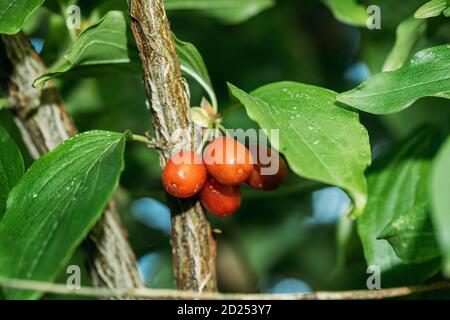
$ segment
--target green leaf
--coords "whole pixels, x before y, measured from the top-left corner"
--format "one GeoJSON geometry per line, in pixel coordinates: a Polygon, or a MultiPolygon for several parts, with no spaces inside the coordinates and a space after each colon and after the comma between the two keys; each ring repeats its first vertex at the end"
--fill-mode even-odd
{"type": "Polygon", "coordinates": [[[213,89],[207,68],[201,55],[194,45],[190,43],[182,41],[179,39],[172,33],[175,43],[178,56],[181,62],[181,70],[187,75],[192,78],[200,84],[208,94],[211,100],[213,106],[217,107],[217,99],[213,89]]]}
{"type": "Polygon", "coordinates": [[[190,110],[190,116],[193,123],[194,124],[200,127],[207,128],[209,128],[211,124],[211,120],[206,110],[200,107],[191,107],[190,110]]]}
{"type": "Polygon", "coordinates": [[[356,88],[338,95],[337,100],[360,110],[375,114],[386,114],[400,111],[408,107],[420,98],[427,97],[433,97],[450,98],[450,44],[440,46],[426,49],[418,52],[410,62],[398,70],[391,72],[385,72],[374,75],[356,88]]]}
{"type": "Polygon", "coordinates": [[[410,56],[411,52],[413,48],[417,42],[424,34],[426,30],[427,24],[426,20],[420,20],[413,18],[409,18],[401,23],[397,28],[396,33],[396,41],[394,46],[386,60],[383,67],[383,71],[393,71],[398,69],[403,66],[410,56]]]}
{"type": "MultiPolygon", "coordinates": [[[[105,68],[98,68],[102,66],[115,65],[115,68],[121,68],[134,71],[139,70],[137,51],[130,48],[133,39],[130,33],[128,24],[124,13],[120,11],[110,11],[98,22],[85,30],[80,34],[73,44],[72,47],[64,57],[65,59],[47,73],[36,79],[34,85],[37,87],[43,87],[48,80],[62,75],[69,72],[77,71],[90,73],[93,72],[101,73],[105,71],[105,68]]],[[[113,68],[108,69],[113,70],[113,68]]]]}
{"type": "Polygon", "coordinates": [[[353,215],[361,214],[366,202],[366,183],[364,172],[371,160],[371,154],[367,130],[360,124],[358,114],[335,104],[336,92],[317,87],[293,82],[281,82],[264,86],[249,94],[229,84],[230,93],[244,105],[250,118],[258,123],[270,139],[270,129],[279,129],[279,145],[272,139],[271,144],[285,155],[292,170],[300,176],[341,187],[352,197],[355,205],[353,215]]]}
{"type": "MultiPolygon", "coordinates": [[[[75,5],[81,1],[78,0],[46,0],[44,4],[44,7],[52,12],[57,14],[61,14],[67,7],[71,5],[75,5]]],[[[108,0],[109,3],[112,0],[108,0]]]]}
{"type": "Polygon", "coordinates": [[[366,26],[368,15],[366,9],[363,5],[359,4],[357,0],[322,0],[323,3],[328,6],[333,13],[337,20],[347,24],[358,26],[366,26]]]}
{"type": "Polygon", "coordinates": [[[100,1],[95,1],[98,3],[94,3],[90,0],[78,0],[80,7],[83,8],[83,12],[87,9],[86,16],[88,16],[89,21],[96,22],[98,21],[105,15],[110,11],[117,10],[124,12],[128,15],[129,9],[129,5],[127,4],[131,1],[114,0],[100,1]]]}
{"type": "Polygon", "coordinates": [[[3,127],[0,127],[0,219],[2,218],[6,205],[6,201],[9,193],[22,176],[24,172],[24,162],[19,150],[14,142],[3,127]]]}
{"type": "Polygon", "coordinates": [[[450,185],[450,138],[448,138],[436,157],[433,163],[430,186],[430,193],[432,208],[432,217],[434,226],[436,230],[436,234],[439,245],[444,258],[444,271],[447,276],[450,276],[450,199],[449,195],[450,185]]]}
{"type": "Polygon", "coordinates": [[[368,265],[377,265],[381,270],[383,283],[394,285],[412,284],[423,281],[433,275],[440,267],[440,259],[433,259],[436,255],[435,249],[431,252],[426,252],[426,248],[432,248],[430,234],[425,238],[420,236],[432,231],[427,221],[429,217],[427,188],[428,188],[428,171],[439,140],[438,134],[431,128],[427,127],[417,131],[411,136],[392,148],[392,152],[374,164],[368,177],[368,192],[369,196],[366,208],[362,216],[358,220],[358,232],[362,241],[366,261],[368,265]],[[385,240],[379,237],[387,237],[396,250],[385,240]],[[407,263],[401,260],[399,256],[410,262],[422,262],[420,263],[407,263]]]}
{"type": "MultiPolygon", "coordinates": [[[[75,249],[86,236],[88,232],[99,218],[119,181],[120,174],[124,167],[123,158],[125,142],[123,134],[100,131],[91,131],[77,136],[68,140],[34,163],[10,193],[4,218],[0,222],[0,277],[50,281],[54,280],[62,267],[70,258],[75,249]]],[[[40,292],[5,290],[5,295],[10,299],[35,299],[41,296],[40,292]]]]}
{"type": "Polygon", "coordinates": [[[439,16],[448,6],[447,1],[445,0],[431,0],[422,6],[415,12],[414,17],[420,19],[425,19],[427,18],[439,16]]]}
{"type": "Polygon", "coordinates": [[[0,3],[0,34],[14,34],[20,31],[24,24],[27,18],[37,9],[44,3],[44,0],[9,0],[11,1],[2,0],[0,3]]]}
{"type": "Polygon", "coordinates": [[[233,24],[242,22],[256,15],[262,11],[274,5],[276,1],[272,0],[165,0],[165,8],[168,10],[190,10],[197,11],[205,15],[211,16],[224,22],[233,24]]]}
{"type": "MultiPolygon", "coordinates": [[[[378,238],[387,240],[390,244],[399,258],[406,263],[418,263],[425,262],[440,256],[431,220],[428,199],[423,203],[416,204],[412,209],[397,216],[390,222],[378,238]]],[[[426,176],[429,176],[427,171],[426,176]]]]}

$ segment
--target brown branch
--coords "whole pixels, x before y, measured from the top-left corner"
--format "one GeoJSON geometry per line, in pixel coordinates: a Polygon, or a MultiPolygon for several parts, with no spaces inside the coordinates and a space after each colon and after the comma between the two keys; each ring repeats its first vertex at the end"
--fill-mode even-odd
{"type": "MultiPolygon", "coordinates": [[[[56,88],[50,84],[46,89],[37,89],[32,87],[32,82],[46,71],[46,67],[34,50],[26,36],[22,32],[12,36],[2,35],[0,39],[0,83],[9,97],[9,104],[26,145],[32,156],[36,159],[78,132],[73,121],[66,111],[56,88]]],[[[101,219],[90,233],[89,238],[89,247],[95,250],[90,250],[92,255],[90,260],[91,274],[95,285],[105,285],[111,288],[121,288],[144,287],[143,283],[138,274],[135,257],[128,243],[125,232],[115,208],[114,203],[110,202],[101,219]]]]}
{"type": "Polygon", "coordinates": [[[196,291],[185,291],[165,289],[132,288],[124,289],[117,289],[113,291],[109,289],[84,287],[77,289],[69,289],[66,285],[43,282],[25,280],[0,278],[0,286],[17,289],[39,291],[50,293],[73,295],[106,298],[114,297],[118,294],[124,296],[141,299],[166,299],[209,300],[368,300],[396,298],[410,295],[441,290],[446,290],[450,289],[450,282],[446,281],[414,286],[410,286],[372,290],[329,291],[320,291],[312,293],[272,294],[241,294],[237,293],[227,294],[212,292],[199,293],[196,291]]]}
{"type": "MultiPolygon", "coordinates": [[[[144,71],[144,80],[153,120],[157,140],[168,148],[159,152],[162,167],[174,152],[184,149],[192,149],[192,127],[188,116],[189,106],[189,89],[181,75],[180,64],[172,37],[169,24],[162,0],[131,0],[130,11],[132,19],[132,29],[139,49],[144,71]]],[[[179,289],[185,290],[204,291],[215,291],[217,286],[215,264],[216,244],[211,232],[210,226],[200,204],[197,200],[179,200],[168,197],[172,213],[172,240],[174,272],[179,289]]]]}

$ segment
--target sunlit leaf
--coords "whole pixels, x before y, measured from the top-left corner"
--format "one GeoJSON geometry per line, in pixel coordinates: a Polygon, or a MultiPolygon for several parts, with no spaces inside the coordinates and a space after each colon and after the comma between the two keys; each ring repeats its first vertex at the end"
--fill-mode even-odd
{"type": "Polygon", "coordinates": [[[177,53],[181,63],[181,69],[183,73],[192,78],[201,85],[208,94],[211,100],[211,103],[215,106],[217,106],[217,99],[212,86],[208,71],[201,55],[194,45],[190,43],[182,41],[172,34],[175,42],[177,53]]]}
{"type": "Polygon", "coordinates": [[[401,23],[397,28],[396,33],[396,41],[394,46],[386,60],[383,67],[383,71],[393,71],[398,69],[403,66],[405,62],[409,59],[411,53],[414,46],[420,38],[424,35],[427,25],[426,20],[421,20],[413,18],[409,18],[401,23]]]}
{"type": "Polygon", "coordinates": [[[57,77],[70,72],[82,72],[102,74],[106,69],[100,67],[105,66],[114,65],[114,68],[107,68],[112,71],[116,68],[128,69],[134,71],[139,70],[137,52],[131,49],[132,39],[126,19],[122,11],[110,11],[98,22],[82,32],[78,37],[64,57],[65,58],[61,63],[54,67],[47,73],[36,79],[34,85],[41,88],[49,79],[57,77]]]}
{"type": "Polygon", "coordinates": [[[365,26],[367,22],[368,16],[366,8],[362,5],[356,0],[322,0],[330,9],[338,20],[344,23],[359,26],[365,26]]]}
{"type": "Polygon", "coordinates": [[[6,201],[9,193],[22,176],[24,172],[24,163],[20,152],[14,142],[3,127],[0,127],[0,219],[2,218],[6,205],[6,201]]]}
{"type": "Polygon", "coordinates": [[[400,285],[421,282],[436,273],[440,266],[440,261],[437,257],[436,250],[428,251],[425,247],[432,248],[432,236],[429,223],[428,196],[428,176],[430,165],[439,141],[439,135],[431,128],[427,127],[416,132],[393,148],[389,154],[375,163],[371,169],[368,178],[368,201],[365,211],[358,220],[358,232],[362,241],[365,256],[367,264],[377,266],[382,271],[381,278],[385,285],[400,285]],[[383,238],[389,238],[390,243],[383,238]]]}

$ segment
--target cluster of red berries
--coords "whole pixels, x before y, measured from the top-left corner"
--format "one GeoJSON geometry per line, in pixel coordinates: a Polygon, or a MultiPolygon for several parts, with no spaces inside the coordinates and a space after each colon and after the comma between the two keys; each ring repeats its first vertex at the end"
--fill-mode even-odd
{"type": "Polygon", "coordinates": [[[170,159],[164,169],[162,176],[163,184],[168,193],[177,198],[189,198],[199,193],[201,203],[212,213],[218,216],[227,216],[233,214],[240,206],[242,197],[239,184],[244,183],[255,189],[270,191],[279,188],[287,173],[287,167],[283,158],[274,150],[270,148],[264,151],[268,158],[262,161],[259,148],[267,148],[260,145],[252,145],[248,148],[238,141],[227,137],[222,136],[215,139],[206,146],[203,157],[191,151],[182,151],[170,159]],[[263,171],[269,167],[276,168],[275,172],[268,174],[263,171]]]}

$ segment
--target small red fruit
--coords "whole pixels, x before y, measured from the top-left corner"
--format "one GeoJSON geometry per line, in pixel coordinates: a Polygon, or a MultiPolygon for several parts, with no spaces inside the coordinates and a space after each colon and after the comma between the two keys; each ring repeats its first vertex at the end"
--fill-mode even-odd
{"type": "Polygon", "coordinates": [[[241,194],[239,186],[229,186],[221,184],[213,178],[209,178],[206,182],[199,194],[201,203],[205,206],[208,211],[217,216],[222,217],[228,216],[234,213],[239,207],[241,203],[241,194]]]}
{"type": "Polygon", "coordinates": [[[238,141],[224,136],[214,139],[205,149],[203,160],[210,175],[214,177],[219,182],[225,185],[234,186],[244,182],[248,179],[253,169],[253,159],[248,149],[238,141]]]}
{"type": "Polygon", "coordinates": [[[278,152],[271,148],[267,148],[266,146],[253,144],[249,146],[252,155],[256,162],[253,167],[253,170],[246,183],[251,187],[258,190],[271,191],[276,190],[282,183],[287,174],[287,166],[285,160],[280,156],[278,152]]]}
{"type": "Polygon", "coordinates": [[[201,156],[191,151],[182,151],[170,159],[163,171],[162,178],[163,184],[167,192],[173,196],[179,198],[185,198],[192,197],[200,191],[205,183],[207,178],[207,171],[205,166],[203,163],[201,156]]]}

